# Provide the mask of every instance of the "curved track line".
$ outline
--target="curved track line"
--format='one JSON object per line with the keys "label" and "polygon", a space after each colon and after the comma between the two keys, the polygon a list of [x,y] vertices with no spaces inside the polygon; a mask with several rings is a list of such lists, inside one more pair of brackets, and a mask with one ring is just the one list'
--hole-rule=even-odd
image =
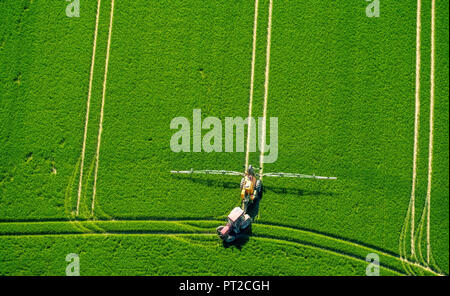
{"label": "curved track line", "polygon": [[387,252],[373,247],[358,243],[335,237],[328,235],[315,232],[306,230],[272,224],[263,223],[259,223],[259,225],[267,225],[276,228],[276,227],[291,230],[302,232],[312,236],[320,237],[327,240],[331,240],[358,248],[361,248],[371,252],[375,252],[386,257],[400,261],[404,263],[418,267],[422,269],[430,272],[436,275],[444,275],[438,272],[437,272],[426,266],[423,266],[417,263],[411,262],[404,258],[402,258]]}
{"label": "curved track line", "polygon": [[91,208],[92,216],[94,210],[95,204],[96,190],[98,171],[99,159],[99,155],[101,142],[101,138],[103,127],[104,110],[106,90],[107,80],[108,69],[110,53],[110,49],[112,30],[113,21],[114,7],[114,0],[112,0],[111,3],[110,19],[109,28],[107,47],[105,66],[105,70],[103,83],[102,100],[100,113],[100,117],[98,135],[96,155],[95,172],[94,176],[94,180],[92,200]]}
{"label": "curved track line", "polygon": [[[409,217],[410,217],[411,207],[412,200],[410,199],[406,216],[405,217],[403,225],[401,231],[399,241],[399,255],[401,260],[407,260],[406,259],[407,255],[406,246],[406,237],[410,220]],[[406,272],[410,275],[414,274],[414,272],[409,265],[405,265],[402,261],[402,264]]]}
{"label": "curved track line", "polygon": [[[123,235],[132,236],[176,236],[180,237],[203,236],[216,236],[216,233],[198,233],[176,232],[142,232],[138,233],[122,232],[106,232],[104,233],[70,233],[56,234],[58,233],[50,234],[43,234],[38,236],[47,236],[51,237],[60,236],[119,236]],[[260,235],[251,235],[256,239],[262,240],[266,240],[272,242],[283,244],[299,245],[303,247],[330,254],[330,255],[342,257],[351,260],[361,262],[367,264],[367,263],[364,259],[344,253],[337,252],[337,251],[326,248],[297,241],[292,241],[270,236]],[[406,275],[399,271],[394,268],[387,266],[381,265],[380,268],[396,273],[399,275]],[[22,234],[16,236],[23,237],[34,236],[36,235]]]}
{"label": "curved track line", "polygon": [[[397,256],[375,248],[331,236],[310,231],[295,228],[287,226],[283,226],[265,223],[263,224],[255,224],[263,227],[268,226],[275,228],[279,228],[287,230],[296,231],[315,237],[321,238],[327,240],[332,240],[349,246],[363,249],[371,252],[375,252],[382,255],[401,262],[409,266],[413,266],[437,275],[443,275],[443,274],[435,271],[430,268]],[[93,233],[95,232],[87,233],[40,233],[36,234],[28,233],[0,235],[1,236],[39,236],[78,235],[91,235],[95,234],[99,235],[108,234],[140,234],[146,234],[145,231],[137,233],[131,230],[127,232],[125,231],[118,232],[112,231],[101,233]],[[113,223],[116,222],[165,222],[171,223],[188,222],[205,222],[224,223],[220,220],[195,220],[190,219],[186,220],[110,220],[95,220],[102,223],[109,222]],[[163,234],[167,232],[160,232],[151,231],[146,233],[148,234]],[[252,236],[258,237],[258,236],[262,237],[265,235],[252,234]],[[61,223],[61,221],[51,221],[48,223]],[[85,221],[79,221],[81,226]],[[345,253],[341,253],[349,256],[353,256]],[[328,249],[329,250],[336,252],[334,249]],[[322,249],[327,249],[326,247],[322,247]],[[26,224],[26,222],[17,222],[22,223]],[[215,234],[213,233],[204,233],[207,234]],[[32,222],[36,224],[40,222]],[[320,248],[320,246],[313,245],[315,246]],[[291,241],[290,239],[285,241]],[[301,243],[305,244],[307,243],[303,242]]]}
{"label": "curved track line", "polygon": [[256,57],[256,49],[257,31],[258,9],[258,0],[255,0],[254,24],[253,33],[252,53],[251,70],[250,94],[249,95],[249,107],[248,124],[247,128],[248,128],[247,136],[246,151],[245,166],[245,170],[247,170],[249,162],[249,154],[251,134],[251,122],[253,98],[254,88],[255,61]]}
{"label": "curved track line", "polygon": [[[0,220],[0,225],[13,223],[22,224],[45,223],[68,222],[72,221],[85,222],[89,221],[104,222],[166,222],[199,222],[203,221],[210,222],[216,222],[223,223],[225,220],[219,220],[219,218],[213,217],[197,218],[199,217],[174,218],[169,218],[147,217],[143,217],[134,219],[130,218],[113,218],[105,219],[101,218],[91,219],[76,219],[76,220],[65,218],[43,219],[11,220],[6,219]],[[226,215],[224,218],[226,219]]]}
{"label": "curved track line", "polygon": [[428,264],[427,263],[424,259],[422,253],[422,246],[423,234],[423,230],[425,223],[426,216],[428,204],[427,206],[427,200],[425,200],[425,204],[423,208],[422,213],[420,220],[419,228],[418,233],[416,233],[415,241],[418,242],[418,251],[419,259],[418,261],[422,264],[426,266]]}
{"label": "curved track line", "polygon": [[[265,226],[287,230],[290,230],[299,232],[313,236],[330,240],[346,244],[351,246],[358,247],[368,250],[377,252],[378,253],[392,258],[401,259],[392,253],[370,246],[330,235],[310,230],[284,225],[263,222],[255,224],[255,225],[263,227]],[[66,221],[52,220],[48,221],[30,222],[33,223],[46,223],[50,224],[54,223],[57,224],[67,222],[78,222],[82,223],[95,222],[105,223],[136,222],[156,222],[179,223],[187,223],[191,222],[193,223],[204,222],[223,223],[223,220],[209,219],[203,219],[199,220],[188,218],[186,219],[176,219],[172,220],[164,219],[157,219],[151,220],[147,219],[123,220],[120,219],[108,220],[99,219],[95,220],[77,220],[73,221],[64,220]],[[0,224],[29,224],[29,222],[23,221],[9,222],[4,222],[0,223]]]}
{"label": "curved track line", "polygon": [[[367,262],[365,259],[344,253],[341,253],[334,250],[313,245],[297,241],[292,241],[278,238],[269,236],[253,235],[256,238],[265,239],[273,241],[284,244],[288,244],[299,245],[303,246],[303,247],[317,250],[333,255],[360,262],[367,264]],[[385,269],[398,274],[399,275],[406,275],[394,268],[384,265],[380,265],[380,269]]]}
{"label": "curved track line", "polygon": [[[441,275],[443,273],[432,257],[431,252],[430,232],[431,224],[430,218],[431,204],[432,171],[433,151],[434,112],[435,86],[434,78],[435,72],[435,0],[432,0],[431,5],[431,41],[430,64],[430,104],[429,127],[428,163],[427,182],[427,189],[425,202],[419,222],[419,228],[418,233],[415,233],[414,220],[414,204],[411,207],[411,203],[414,203],[415,194],[415,168],[413,168],[413,187],[411,199],[407,214],[407,218],[410,214],[411,208],[413,209],[411,215],[412,222],[411,231],[411,259],[416,261],[416,263],[431,268],[431,264]],[[426,243],[427,251],[426,262],[423,257],[422,252],[422,246],[423,228],[426,223]],[[418,0],[418,31],[419,49],[418,56],[420,60],[420,0]],[[418,76],[418,72],[416,72],[416,89],[419,88],[420,79]],[[400,237],[400,246],[405,238],[404,230],[402,228],[402,233]],[[400,247],[401,255],[406,254],[406,250]],[[416,242],[418,245],[418,252],[416,252],[415,248]],[[407,227],[406,222],[403,227]],[[411,269],[411,274],[415,274],[414,273]],[[416,71],[420,71],[420,67]],[[417,106],[417,99],[416,101],[416,108]],[[414,163],[415,165],[416,160],[415,158]]]}
{"label": "curved track line", "polygon": [[101,0],[98,0],[97,5],[97,10],[95,28],[94,33],[93,50],[91,64],[89,83],[88,92],[87,104],[84,131],[83,142],[82,146],[81,159],[80,173],[78,189],[77,205],[76,212],[77,216],[79,212],[79,207],[82,187],[83,173],[85,154],[87,135],[89,117],[90,109],[90,105],[92,89],[92,85],[94,69],[96,49],[98,31],[99,17],[100,12]]}

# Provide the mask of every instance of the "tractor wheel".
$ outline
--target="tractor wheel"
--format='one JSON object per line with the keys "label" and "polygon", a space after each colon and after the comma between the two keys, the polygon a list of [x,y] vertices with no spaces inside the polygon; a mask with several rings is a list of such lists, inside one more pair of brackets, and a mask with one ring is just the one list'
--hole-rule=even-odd
{"label": "tractor wheel", "polygon": [[225,226],[220,226],[216,228],[217,233],[220,234],[220,232],[224,227]]}
{"label": "tractor wheel", "polygon": [[241,230],[245,230],[251,223],[252,221],[251,217],[247,214],[244,215],[244,220],[241,225]]}
{"label": "tractor wheel", "polygon": [[262,199],[263,191],[263,187],[262,182],[261,180],[257,180],[255,187],[255,188],[257,199]]}
{"label": "tractor wheel", "polygon": [[222,239],[227,243],[230,243],[234,241],[236,239],[236,235],[228,235]]}

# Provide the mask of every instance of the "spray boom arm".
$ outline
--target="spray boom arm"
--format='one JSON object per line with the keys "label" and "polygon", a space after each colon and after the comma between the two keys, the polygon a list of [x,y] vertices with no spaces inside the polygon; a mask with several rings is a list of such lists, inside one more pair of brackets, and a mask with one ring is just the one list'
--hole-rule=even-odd
{"label": "spray boom arm", "polygon": [[[256,173],[256,177],[281,177],[298,178],[309,179],[330,180],[334,180],[338,177],[330,177],[311,175],[302,174],[294,173],[284,173],[280,172],[278,173],[268,173],[260,174]],[[171,173],[176,174],[197,174],[226,175],[243,176],[246,174],[239,172],[235,171],[219,170],[196,170],[192,169],[185,171],[178,171],[172,170]]]}

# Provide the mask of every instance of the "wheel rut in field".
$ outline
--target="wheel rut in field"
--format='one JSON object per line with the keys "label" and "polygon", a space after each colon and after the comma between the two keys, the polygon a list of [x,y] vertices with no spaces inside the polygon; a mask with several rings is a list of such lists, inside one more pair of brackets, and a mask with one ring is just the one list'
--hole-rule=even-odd
{"label": "wheel rut in field", "polygon": [[[157,231],[149,231],[135,230],[133,231],[110,231],[102,233],[98,232],[81,233],[77,232],[57,233],[42,233],[38,234],[22,233],[17,233],[13,236],[51,236],[55,237],[74,236],[97,236],[120,235],[128,235],[143,236],[152,235],[159,236],[157,235],[182,237],[205,236],[210,236],[214,237],[217,235],[213,232],[179,232]],[[300,246],[333,255],[360,262],[367,263],[364,258],[359,257],[355,255],[330,248],[320,246],[306,242],[297,240],[284,239],[279,237],[261,234],[254,234],[251,236],[255,239],[264,240],[275,243],[295,245]],[[383,264],[380,268],[402,275],[406,275],[401,269]]]}
{"label": "wheel rut in field", "polygon": [[[150,220],[146,219],[124,220],[118,219],[114,220],[85,220],[75,221],[81,226],[75,229],[72,221],[66,221],[55,220],[35,222],[26,221],[0,222],[0,236],[55,236],[78,235],[86,236],[95,235],[215,235],[215,226],[223,224],[223,220],[209,219],[158,219]],[[320,250],[332,254],[365,262],[365,256],[370,253],[377,253],[382,257],[381,262],[389,262],[382,266],[400,274],[406,273],[402,268],[403,263],[410,267],[416,267],[422,270],[437,275],[441,274],[426,267],[399,257],[384,250],[380,250],[374,247],[330,235],[308,230],[287,226],[268,223],[255,223],[252,237],[295,243],[304,246]],[[38,228],[41,230],[29,230],[30,226],[41,224],[45,227],[57,226],[68,227],[65,231]],[[4,231],[5,226],[22,227],[26,231]],[[86,233],[81,227],[91,231]],[[132,228],[139,225],[140,229]],[[91,228],[96,223],[96,229]],[[161,225],[166,229],[160,230]]]}

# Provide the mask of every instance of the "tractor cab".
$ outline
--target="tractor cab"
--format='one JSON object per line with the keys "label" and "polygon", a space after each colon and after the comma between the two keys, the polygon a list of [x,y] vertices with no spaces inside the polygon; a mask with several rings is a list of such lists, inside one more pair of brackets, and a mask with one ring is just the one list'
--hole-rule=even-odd
{"label": "tractor cab", "polygon": [[235,231],[235,232],[239,232],[240,228],[240,221],[243,217],[244,216],[244,212],[241,208],[237,207],[235,207],[230,213],[228,216],[228,224],[232,226]]}

